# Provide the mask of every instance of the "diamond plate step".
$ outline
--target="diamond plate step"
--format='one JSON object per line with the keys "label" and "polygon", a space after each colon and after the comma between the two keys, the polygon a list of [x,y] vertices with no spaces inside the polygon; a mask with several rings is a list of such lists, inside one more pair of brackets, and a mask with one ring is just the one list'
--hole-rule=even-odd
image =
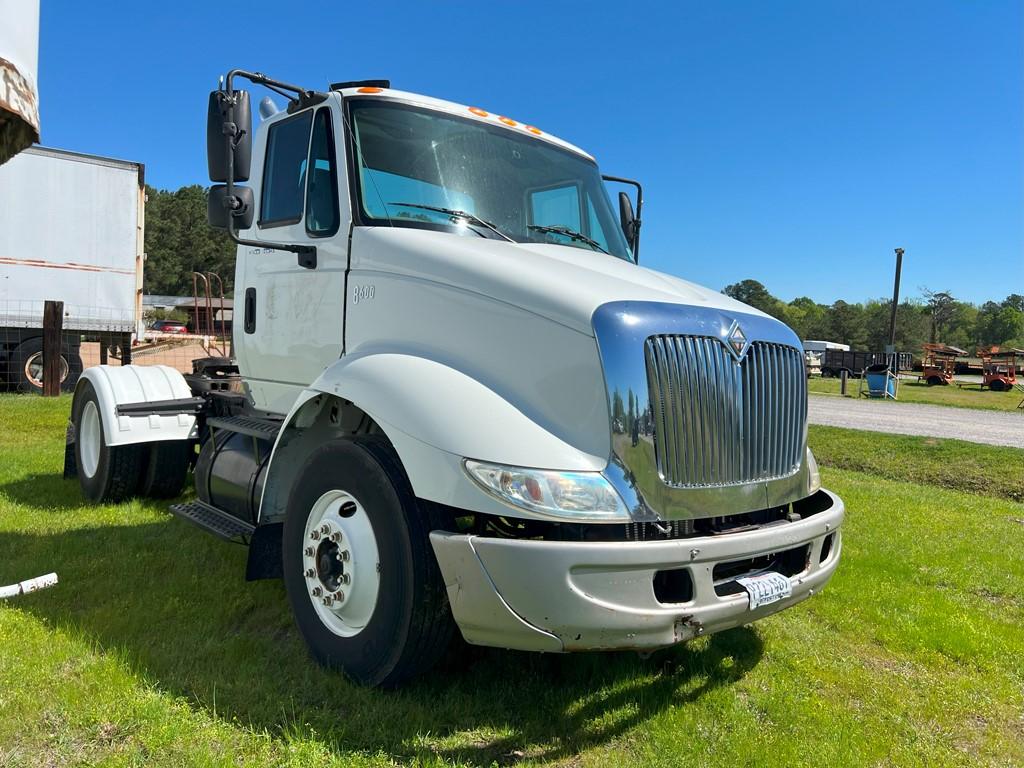
{"label": "diamond plate step", "polygon": [[232,416],[228,417],[213,417],[206,420],[207,425],[213,429],[221,429],[271,441],[275,440],[282,425],[282,421],[268,419],[252,416]]}
{"label": "diamond plate step", "polygon": [[202,501],[197,500],[186,503],[173,505],[169,508],[172,513],[225,540],[246,544],[255,529],[253,525]]}

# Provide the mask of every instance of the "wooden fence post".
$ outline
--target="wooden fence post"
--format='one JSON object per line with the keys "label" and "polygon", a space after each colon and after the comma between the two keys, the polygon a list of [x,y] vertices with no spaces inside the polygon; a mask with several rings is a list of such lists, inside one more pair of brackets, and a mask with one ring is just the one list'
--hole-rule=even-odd
{"label": "wooden fence post", "polygon": [[61,364],[63,309],[63,301],[46,301],[44,305],[43,328],[43,372],[42,376],[43,386],[43,397],[56,397],[60,395],[61,389]]}

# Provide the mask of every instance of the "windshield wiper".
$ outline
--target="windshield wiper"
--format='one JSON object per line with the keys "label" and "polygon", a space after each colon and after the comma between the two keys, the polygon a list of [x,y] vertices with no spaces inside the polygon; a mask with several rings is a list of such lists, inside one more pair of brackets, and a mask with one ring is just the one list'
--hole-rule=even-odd
{"label": "windshield wiper", "polygon": [[572,240],[582,242],[591,247],[604,253],[608,253],[599,243],[583,234],[563,225],[528,225],[528,229],[539,232],[560,234],[569,238]]}
{"label": "windshield wiper", "polygon": [[513,239],[504,233],[493,224],[471,213],[460,210],[415,203],[401,202],[392,202],[387,205],[392,205],[410,207],[443,213],[452,217],[462,218],[491,230],[507,241],[511,242],[515,242]]}

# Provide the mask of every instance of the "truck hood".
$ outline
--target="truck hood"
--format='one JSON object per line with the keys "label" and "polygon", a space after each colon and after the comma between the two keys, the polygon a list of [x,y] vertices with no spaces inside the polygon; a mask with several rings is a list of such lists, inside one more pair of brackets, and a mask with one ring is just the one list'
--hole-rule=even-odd
{"label": "truck hood", "polygon": [[592,336],[591,319],[596,308],[613,301],[645,301],[720,309],[727,312],[767,316],[758,310],[705,287],[601,253],[568,246],[549,244],[524,244],[402,227],[357,228],[353,235],[352,270],[373,269],[452,286],[519,307]]}

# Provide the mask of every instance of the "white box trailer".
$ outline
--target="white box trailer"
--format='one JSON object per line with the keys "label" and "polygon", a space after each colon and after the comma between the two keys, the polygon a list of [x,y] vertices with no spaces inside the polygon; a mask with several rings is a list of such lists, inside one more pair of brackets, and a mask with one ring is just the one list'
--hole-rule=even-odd
{"label": "white box trailer", "polygon": [[0,167],[0,375],[8,386],[24,391],[41,388],[43,304],[48,300],[64,302],[62,380],[64,389],[73,389],[82,365],[79,351],[82,335],[130,349],[130,338],[141,322],[145,190],[143,164],[36,146],[25,150]]}

